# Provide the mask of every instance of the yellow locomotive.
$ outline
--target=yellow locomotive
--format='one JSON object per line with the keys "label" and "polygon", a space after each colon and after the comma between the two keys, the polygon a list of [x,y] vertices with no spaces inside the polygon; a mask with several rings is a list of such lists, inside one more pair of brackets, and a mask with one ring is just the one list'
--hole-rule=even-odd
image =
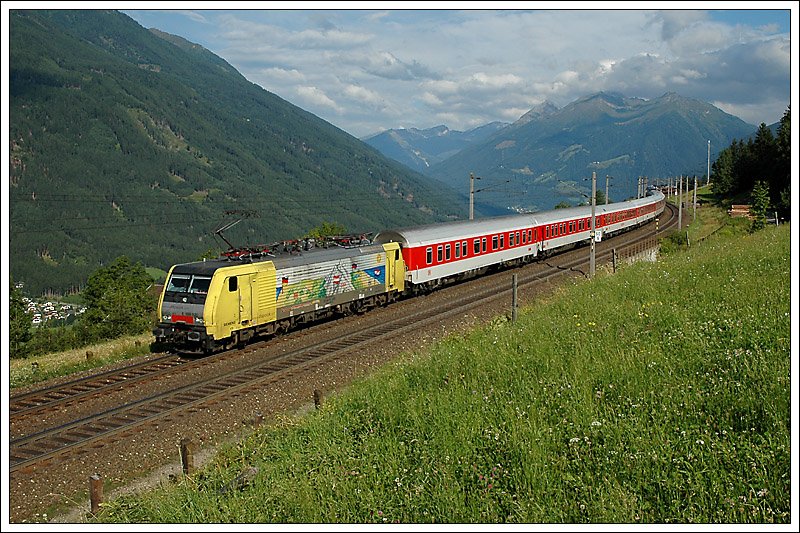
{"label": "yellow locomotive", "polygon": [[365,246],[322,248],[278,255],[266,254],[252,254],[175,265],[170,270],[158,305],[160,322],[153,331],[156,341],[183,352],[206,353],[242,345],[254,336],[286,331],[297,325],[339,314],[358,312],[393,301],[404,289],[405,265],[397,242]]}

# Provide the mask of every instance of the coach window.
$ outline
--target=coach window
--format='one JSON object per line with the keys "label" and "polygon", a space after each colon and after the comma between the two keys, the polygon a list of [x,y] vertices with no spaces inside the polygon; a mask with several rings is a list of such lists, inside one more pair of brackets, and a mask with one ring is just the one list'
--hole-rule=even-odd
{"label": "coach window", "polygon": [[467,241],[465,240],[466,241],[462,241],[462,244],[463,256],[466,257],[468,256]]}
{"label": "coach window", "polygon": [[440,244],[437,248],[437,262],[442,262],[443,256],[443,246],[441,245]]}
{"label": "coach window", "polygon": [[[516,242],[519,246],[520,240],[520,232],[516,232]],[[524,230],[523,232],[523,237],[524,235]]]}
{"label": "coach window", "polygon": [[480,243],[479,239],[474,239],[473,244],[473,250],[475,255],[479,254],[480,252]]}
{"label": "coach window", "polygon": [[504,247],[505,235],[503,234],[502,233],[499,237],[499,245],[502,250]]}
{"label": "coach window", "polygon": [[533,230],[529,230],[527,231],[528,235],[528,242],[533,242],[532,233]]}
{"label": "coach window", "polygon": [[446,261],[450,261],[451,257],[451,246],[452,245],[449,244],[445,245],[445,259]]}
{"label": "coach window", "polygon": [[546,226],[546,232],[545,230],[546,238],[550,238],[550,227],[548,226]]}
{"label": "coach window", "polygon": [[481,239],[482,247],[482,251],[484,254],[487,250],[487,239],[488,238],[484,237]]}
{"label": "coach window", "polygon": [[460,258],[461,248],[461,244],[460,242],[456,242],[455,245],[455,257],[456,259]]}
{"label": "coach window", "polygon": [[495,235],[493,236],[492,237],[492,251],[497,250],[498,246],[498,237],[499,236]]}
{"label": "coach window", "polygon": [[513,233],[509,233],[509,247],[513,247],[515,242],[514,237],[514,233],[512,232]]}
{"label": "coach window", "polygon": [[237,291],[238,287],[238,278],[234,276],[235,277],[232,277],[228,278],[228,288],[229,292],[233,292]]}
{"label": "coach window", "polygon": [[427,249],[426,247],[426,262],[429,266],[432,263],[433,259],[432,251],[432,247],[428,247]]}

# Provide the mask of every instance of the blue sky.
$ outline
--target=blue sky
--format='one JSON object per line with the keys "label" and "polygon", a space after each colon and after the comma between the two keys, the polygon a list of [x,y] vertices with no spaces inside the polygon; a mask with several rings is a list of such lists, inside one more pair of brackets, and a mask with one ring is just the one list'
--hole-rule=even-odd
{"label": "blue sky", "polygon": [[[200,44],[228,62],[251,81],[359,138],[392,128],[428,128],[442,124],[463,131],[495,121],[512,122],[545,100],[560,108],[581,97],[601,91],[617,92],[629,97],[654,98],[670,92],[708,102],[754,125],[777,122],[791,103],[792,58],[800,56],[790,38],[791,21],[797,24],[797,2],[502,2],[180,2],[176,1],[12,2],[10,8],[47,8],[118,9],[146,28],[156,28]],[[630,9],[643,5],[652,9]]]}
{"label": "blue sky", "polygon": [[[779,121],[790,102],[790,23],[792,3],[705,3],[711,7],[730,5],[738,7],[764,6],[771,9],[684,10],[704,3],[649,3],[664,10],[602,9],[573,9],[574,4],[512,2],[514,8],[550,6],[549,10],[497,9],[446,9],[450,7],[504,6],[500,3],[423,3],[441,9],[312,9],[321,5],[359,7],[362,3],[299,3],[277,5],[305,6],[295,10],[251,10],[249,3],[228,4],[242,9],[178,11],[122,10],[146,28],[154,27],[201,44],[236,67],[249,80],[360,138],[390,128],[428,128],[441,124],[463,131],[494,121],[513,122],[534,106],[548,100],[559,107],[598,91],[615,91],[631,97],[655,98],[669,91],[710,103],[754,125]],[[408,5],[373,2],[367,6]],[[589,3],[590,7],[626,5]]]}
{"label": "blue sky", "polygon": [[[494,121],[513,122],[537,104],[548,101],[560,107],[597,91],[614,91],[630,97],[653,98],[671,92],[705,101],[754,125],[777,122],[791,102],[790,34],[791,2],[736,3],[730,2],[651,2],[662,10],[621,9],[628,3],[585,3],[610,9],[574,9],[575,3],[510,2],[368,3],[223,3],[227,10],[126,9],[122,11],[147,28],[155,27],[202,45],[232,64],[249,80],[360,138],[389,128],[428,128],[441,124],[463,131]],[[155,3],[160,7],[178,8],[198,3]],[[256,6],[290,6],[304,9],[245,9]],[[770,9],[718,9],[729,5],[740,7],[764,6]],[[408,6],[434,6],[440,9],[396,9]],[[490,5],[514,9],[473,9]],[[345,9],[313,9],[320,6],[341,6]],[[689,6],[709,6],[710,10],[685,9]],[[215,1],[200,6],[220,7]]]}

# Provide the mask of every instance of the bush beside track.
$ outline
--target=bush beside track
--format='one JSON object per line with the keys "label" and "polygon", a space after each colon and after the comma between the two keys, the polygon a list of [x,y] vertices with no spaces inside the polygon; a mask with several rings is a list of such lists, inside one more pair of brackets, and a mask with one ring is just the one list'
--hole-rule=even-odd
{"label": "bush beside track", "polygon": [[[790,373],[790,227],[786,225],[743,236],[715,235],[655,263],[639,263],[616,274],[575,283],[549,300],[522,309],[515,324],[499,319],[487,328],[449,340],[387,367],[329,400],[314,414],[283,420],[224,450],[214,463],[175,485],[105,503],[97,520],[105,522],[206,523],[361,523],[372,522],[429,523],[789,523],[791,486]],[[236,489],[235,479],[252,466],[258,473]]]}

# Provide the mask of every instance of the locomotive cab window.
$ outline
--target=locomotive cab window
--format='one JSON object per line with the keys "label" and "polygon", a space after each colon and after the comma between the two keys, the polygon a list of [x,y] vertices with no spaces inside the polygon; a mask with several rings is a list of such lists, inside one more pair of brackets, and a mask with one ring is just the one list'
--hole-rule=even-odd
{"label": "locomotive cab window", "polygon": [[167,288],[167,292],[187,292],[190,284],[191,275],[173,274],[170,278]]}
{"label": "locomotive cab window", "polygon": [[211,276],[193,276],[193,278],[189,290],[190,293],[194,293],[207,294],[211,281]]}
{"label": "locomotive cab window", "polygon": [[235,277],[232,277],[228,278],[228,288],[229,292],[234,292],[238,290],[238,278],[234,276]]}

